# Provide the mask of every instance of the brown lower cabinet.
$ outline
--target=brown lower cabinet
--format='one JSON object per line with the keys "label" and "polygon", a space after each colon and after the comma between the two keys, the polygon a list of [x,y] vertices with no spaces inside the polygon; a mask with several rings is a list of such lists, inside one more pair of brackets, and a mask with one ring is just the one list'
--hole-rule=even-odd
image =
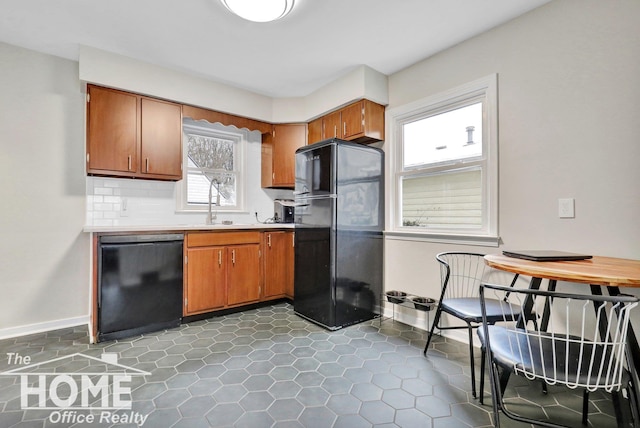
{"label": "brown lower cabinet", "polygon": [[276,231],[272,232],[264,232],[263,236],[264,240],[263,245],[265,257],[264,258],[264,292],[263,294],[265,298],[273,298],[284,297],[293,298],[293,243],[294,233],[290,231]]}
{"label": "brown lower cabinet", "polygon": [[284,297],[293,297],[293,231],[262,232],[258,231],[214,232],[203,231],[201,232],[189,232],[185,235],[184,300],[183,316],[189,316]]}
{"label": "brown lower cabinet", "polygon": [[261,295],[260,254],[260,244],[254,243],[255,244],[235,245],[227,248],[227,304],[230,306],[255,302],[259,300]]}

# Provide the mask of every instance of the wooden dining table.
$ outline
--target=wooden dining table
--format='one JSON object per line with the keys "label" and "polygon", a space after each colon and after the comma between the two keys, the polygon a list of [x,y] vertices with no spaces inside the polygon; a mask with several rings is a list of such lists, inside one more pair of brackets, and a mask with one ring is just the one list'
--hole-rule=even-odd
{"label": "wooden dining table", "polygon": [[[601,295],[603,288],[607,290],[608,294],[614,296],[624,293],[624,288],[640,288],[640,260],[595,256],[589,259],[569,261],[533,261],[497,254],[484,256],[485,263],[492,268],[514,273],[531,278],[529,288],[534,289],[539,289],[543,280],[548,280],[550,291],[555,290],[557,281],[584,284],[588,284],[591,294]],[[640,366],[640,345],[631,325],[629,325],[627,347],[627,360],[632,379],[635,399],[632,403],[633,426],[640,426],[640,378],[637,373]]]}

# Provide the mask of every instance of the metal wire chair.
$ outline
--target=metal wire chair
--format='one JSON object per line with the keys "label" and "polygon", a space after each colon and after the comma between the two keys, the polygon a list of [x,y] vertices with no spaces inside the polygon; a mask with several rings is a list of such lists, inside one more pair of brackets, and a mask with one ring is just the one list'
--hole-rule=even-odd
{"label": "metal wire chair", "polygon": [[[484,319],[486,312],[486,301],[499,301],[504,313],[504,324],[496,325],[484,324],[481,336],[485,346],[489,363],[495,426],[500,427],[499,410],[511,419],[548,427],[565,427],[550,420],[535,420],[512,411],[504,404],[503,395],[510,374],[524,376],[530,380],[541,380],[550,385],[563,385],[571,389],[579,388],[591,392],[598,390],[614,393],[626,387],[629,381],[624,364],[630,313],[638,304],[638,298],[629,296],[608,296],[573,294],[539,290],[515,289],[498,285],[484,284],[479,289]],[[520,320],[531,319],[531,315],[525,312],[525,301],[531,302],[535,320],[531,323],[511,322],[514,311],[519,314]],[[586,424],[588,392],[583,401],[583,423]],[[620,411],[620,405],[614,405],[616,411]],[[503,300],[506,295],[510,296],[508,302]]]}
{"label": "metal wire chair", "polygon": [[[436,260],[440,263],[441,283],[441,294],[434,318],[424,350],[425,357],[435,329],[443,330],[458,329],[468,329],[472,391],[473,397],[477,397],[476,390],[474,349],[473,344],[473,331],[482,323],[482,315],[479,297],[479,286],[483,281],[509,283],[513,286],[519,276],[492,269],[486,265],[483,254],[462,252],[445,252],[437,255]],[[498,302],[487,301],[487,319],[491,324],[502,320],[503,314]],[[465,326],[440,326],[442,312],[464,321]]]}

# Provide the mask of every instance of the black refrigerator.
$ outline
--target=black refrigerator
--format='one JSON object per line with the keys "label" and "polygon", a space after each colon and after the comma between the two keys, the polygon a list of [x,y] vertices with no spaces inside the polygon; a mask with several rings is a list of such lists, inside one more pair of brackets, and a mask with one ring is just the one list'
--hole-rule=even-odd
{"label": "black refrigerator", "polygon": [[330,139],[297,149],[295,157],[295,248],[294,305],[295,313],[328,329],[334,330],[379,316],[383,276],[384,179],[384,153],[380,149],[335,139]]}

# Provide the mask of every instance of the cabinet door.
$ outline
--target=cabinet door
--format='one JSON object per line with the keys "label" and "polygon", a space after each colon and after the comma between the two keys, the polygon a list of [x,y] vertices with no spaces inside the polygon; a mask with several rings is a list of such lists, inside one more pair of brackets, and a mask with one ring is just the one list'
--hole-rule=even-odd
{"label": "cabinet door", "polygon": [[308,144],[312,144],[316,142],[322,141],[324,139],[323,134],[323,119],[322,117],[308,123]]}
{"label": "cabinet door", "polygon": [[186,301],[184,314],[186,315],[203,312],[222,307],[226,304],[226,247],[202,247],[202,248],[187,249],[187,259],[186,272],[187,276],[185,297]]}
{"label": "cabinet door", "polygon": [[260,267],[260,244],[248,244],[246,245],[230,246],[226,249],[228,258],[227,263],[228,270],[227,281],[227,301],[228,305],[233,305],[258,301],[260,297],[261,272]]}
{"label": "cabinet door", "polygon": [[273,187],[280,187],[293,188],[295,181],[295,151],[306,144],[306,124],[287,124],[283,125],[274,125],[273,154]]}
{"label": "cabinet door", "polygon": [[285,294],[292,299],[294,298],[294,259],[295,261],[294,252],[294,247],[295,237],[294,232],[285,232],[286,237],[285,239],[286,243],[285,248],[286,249],[285,260],[287,276],[286,279]]}
{"label": "cabinet door", "polygon": [[287,287],[289,264],[287,258],[289,252],[287,246],[291,245],[287,238],[286,232],[282,231],[266,232],[264,235],[265,239],[264,248],[265,255],[264,258],[264,268],[265,272],[264,281],[264,289],[263,296],[266,298],[284,295]]}
{"label": "cabinet door", "polygon": [[147,174],[164,175],[180,179],[182,175],[182,114],[180,105],[147,98],[141,98],[141,172]]}
{"label": "cabinet door", "polygon": [[273,148],[274,144],[273,139],[273,131],[268,133],[262,134],[261,152],[261,188],[269,188],[273,186]]}
{"label": "cabinet door", "polygon": [[114,172],[133,173],[137,172],[138,163],[137,150],[137,135],[138,131],[137,116],[137,97],[131,94],[93,86],[88,86],[87,121],[87,172],[104,173]]}
{"label": "cabinet door", "polygon": [[323,119],[323,128],[324,134],[323,139],[336,138],[343,138],[343,126],[341,120],[341,111],[337,111],[326,115]]}
{"label": "cabinet door", "polygon": [[364,132],[364,102],[358,102],[341,109],[343,138],[347,140],[352,137]]}

